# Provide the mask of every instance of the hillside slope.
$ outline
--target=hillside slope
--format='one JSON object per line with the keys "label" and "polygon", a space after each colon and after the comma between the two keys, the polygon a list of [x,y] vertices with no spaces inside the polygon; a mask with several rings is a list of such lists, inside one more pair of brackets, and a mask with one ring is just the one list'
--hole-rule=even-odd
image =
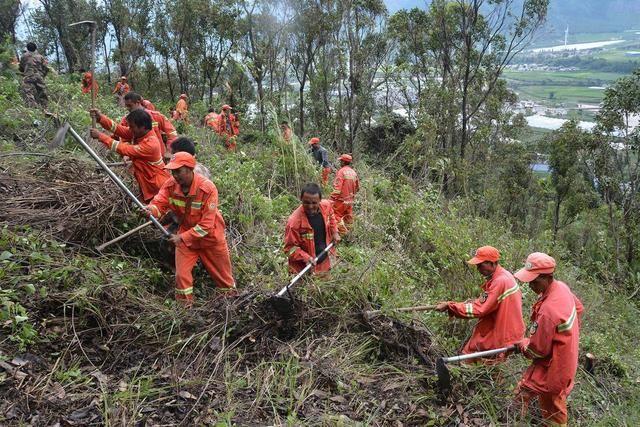
{"label": "hillside slope", "polygon": [[[55,124],[39,112],[23,107],[14,81],[0,80],[0,107],[6,108],[0,127],[0,154],[32,151],[48,156],[0,156],[0,193],[5,201],[0,230],[0,420],[3,425],[322,425],[512,425],[520,419],[510,396],[527,362],[516,355],[498,367],[452,367],[454,389],[446,400],[438,396],[433,362],[437,356],[455,354],[472,326],[470,322],[450,321],[440,314],[364,317],[362,311],[473,297],[482,278],[463,263],[472,249],[486,243],[501,248],[504,266],[515,271],[529,251],[548,251],[559,260],[558,276],[569,283],[585,304],[581,353],[592,352],[597,360],[593,376],[580,369],[570,402],[571,418],[581,425],[635,425],[639,414],[640,342],[637,306],[574,267],[567,249],[553,245],[547,236],[514,236],[505,226],[467,215],[466,201],[445,201],[431,188],[415,188],[361,162],[354,163],[364,184],[356,205],[356,229],[339,248],[337,265],[329,280],[310,280],[296,290],[296,315],[289,319],[278,318],[265,299],[287,282],[286,259],[281,250],[284,221],[296,206],[299,185],[317,176],[303,144],[285,145],[276,134],[277,117],[271,116],[267,136],[258,135],[247,123],[238,153],[230,154],[206,129],[190,127],[183,132],[199,142],[199,159],[211,169],[227,224],[233,264],[241,296],[230,300],[217,297],[204,271],[196,273],[195,309],[185,313],[173,303],[173,276],[160,262],[157,233],[150,229],[100,254],[92,247],[140,223],[120,194],[73,142],[49,152],[45,146],[55,130]],[[86,103],[75,86],[56,79],[50,86],[59,111],[79,130],[87,127]],[[119,113],[109,98],[99,99],[101,109],[116,117]],[[524,288],[526,314],[535,298],[532,292]],[[194,106],[196,115],[204,106]]]}

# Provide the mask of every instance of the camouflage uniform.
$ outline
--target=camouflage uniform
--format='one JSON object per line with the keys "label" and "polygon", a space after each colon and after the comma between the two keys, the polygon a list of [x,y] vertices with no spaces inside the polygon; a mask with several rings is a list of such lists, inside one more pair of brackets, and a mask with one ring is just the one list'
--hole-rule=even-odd
{"label": "camouflage uniform", "polygon": [[45,108],[48,101],[44,79],[49,70],[48,68],[47,61],[43,56],[36,52],[27,51],[22,56],[20,60],[19,69],[23,74],[23,79],[22,90],[25,101],[28,105],[36,107],[39,104]]}

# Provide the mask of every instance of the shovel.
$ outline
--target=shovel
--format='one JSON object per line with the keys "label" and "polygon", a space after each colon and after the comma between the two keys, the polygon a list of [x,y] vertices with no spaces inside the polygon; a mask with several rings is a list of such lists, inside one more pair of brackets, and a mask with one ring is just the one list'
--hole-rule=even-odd
{"label": "shovel", "polygon": [[[418,306],[398,308],[390,310],[393,312],[408,312],[429,311],[433,310],[438,306],[434,305],[421,305],[423,306]],[[364,312],[365,317],[369,318],[374,315],[381,313],[384,310],[370,310]]]}
{"label": "shovel", "polygon": [[451,383],[450,374],[446,364],[449,363],[484,357],[491,356],[510,351],[518,351],[518,345],[512,345],[512,346],[466,354],[452,357],[440,358],[436,359],[436,371],[438,378],[438,388],[441,394],[445,396],[449,394]]}
{"label": "shovel", "polygon": [[[269,299],[270,303],[277,312],[284,317],[290,316],[293,312],[293,299],[290,290],[303,276],[315,266],[314,264],[310,263],[305,266],[305,268],[301,271],[283,288]],[[316,263],[327,254],[331,248],[335,246],[335,242],[332,242],[319,254],[312,260]],[[285,296],[286,293],[289,297]]]}

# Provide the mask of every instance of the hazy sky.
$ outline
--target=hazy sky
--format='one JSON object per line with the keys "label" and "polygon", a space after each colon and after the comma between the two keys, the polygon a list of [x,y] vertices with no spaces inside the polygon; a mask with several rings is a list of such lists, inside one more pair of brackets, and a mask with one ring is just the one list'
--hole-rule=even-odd
{"label": "hazy sky", "polygon": [[427,2],[426,0],[384,0],[384,1],[388,8],[390,13],[392,13],[400,9],[405,8],[409,8],[418,7],[424,9]]}

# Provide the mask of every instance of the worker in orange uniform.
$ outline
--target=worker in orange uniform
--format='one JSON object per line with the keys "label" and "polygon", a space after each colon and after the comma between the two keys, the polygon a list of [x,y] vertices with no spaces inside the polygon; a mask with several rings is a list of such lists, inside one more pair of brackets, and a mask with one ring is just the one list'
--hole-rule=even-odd
{"label": "worker in orange uniform", "polygon": [[157,111],[156,107],[155,106],[152,102],[146,99],[142,99],[141,105],[147,110],[150,111]]}
{"label": "worker in orange uniform", "polygon": [[293,135],[293,132],[289,125],[290,124],[286,121],[282,121],[280,125],[281,134],[283,139],[287,144],[291,144]]}
{"label": "worker in orange uniform", "polygon": [[342,154],[338,159],[342,167],[337,171],[333,186],[334,188],[330,197],[332,201],[336,220],[339,232],[343,234],[347,233],[352,227],[354,222],[353,213],[353,206],[355,194],[359,191],[359,181],[357,173],[351,166],[352,160],[352,156],[348,154]]}
{"label": "worker in orange uniform", "polygon": [[[476,265],[478,272],[487,279],[482,285],[482,293],[479,298],[469,302],[442,302],[436,305],[436,311],[448,312],[450,316],[467,319],[477,318],[478,321],[470,338],[465,344],[462,351],[465,354],[514,345],[523,339],[525,328],[522,315],[522,296],[519,286],[511,273],[499,265],[500,254],[498,250],[491,246],[484,246],[477,249],[474,256],[467,263]],[[492,362],[505,360],[507,353],[503,353],[493,358]]]}
{"label": "worker in orange uniform", "polygon": [[215,110],[214,108],[209,108],[208,113],[204,118],[203,123],[204,121],[204,125],[208,127],[212,130],[217,133],[218,131],[218,120],[219,115],[218,114]]}
{"label": "worker in orange uniform", "polygon": [[338,242],[340,238],[331,203],[327,200],[323,200],[320,186],[314,183],[308,183],[301,190],[301,204],[289,217],[285,228],[284,251],[288,257],[289,272],[297,273],[304,269],[307,264],[311,263],[315,265],[314,272],[328,272],[331,268],[330,256],[326,256],[315,263],[314,258],[324,250],[330,242]]}
{"label": "worker in orange uniform", "polygon": [[152,122],[151,115],[143,109],[135,109],[126,117],[132,137],[135,141],[134,145],[115,140],[109,136],[93,128],[89,131],[92,137],[99,140],[109,149],[123,156],[127,156],[132,161],[133,173],[142,193],[142,199],[147,203],[156,195],[164,183],[169,178],[169,174],[165,171],[161,151],[161,143],[156,136],[152,128]]}
{"label": "worker in orange uniform", "polygon": [[328,160],[328,153],[326,149],[320,145],[320,138],[314,137],[309,140],[308,144],[311,146],[311,153],[313,157],[318,163],[322,169],[322,183],[326,186],[328,182],[328,178],[331,171],[331,165]]}
{"label": "worker in orange uniform", "polygon": [[189,123],[188,117],[188,113],[187,94],[181,94],[177,103],[175,109],[177,116],[177,120],[181,120],[185,122],[185,125]]}
{"label": "worker in orange uniform", "polygon": [[582,304],[565,283],[555,279],[553,274],[557,265],[553,257],[536,251],[527,257],[524,268],[514,274],[517,279],[527,284],[539,296],[532,308],[531,320],[528,336],[519,343],[520,352],[528,358],[532,359],[532,364],[525,372],[517,388],[517,396],[522,403],[525,414],[530,402],[536,399],[547,426],[566,426],[568,422],[567,398],[573,387],[578,361],[580,326],[581,317],[584,309]]}
{"label": "worker in orange uniform", "polygon": [[[129,92],[124,97],[124,106],[129,112],[140,109],[148,112],[152,119],[152,127],[156,136],[161,143],[161,150],[164,159],[168,157],[164,141],[166,140],[166,146],[170,147],[173,142],[177,137],[177,132],[170,120],[158,111],[145,109],[142,104],[142,97],[138,94],[134,92]],[[92,114],[104,129],[112,132],[112,138],[118,139],[122,142],[128,142],[132,141],[133,136],[129,127],[126,115],[121,119],[119,124],[103,114],[98,110],[91,110]]]}
{"label": "worker in orange uniform", "polygon": [[236,151],[236,141],[239,134],[239,121],[236,115],[231,112],[232,107],[226,104],[222,106],[222,110],[218,117],[218,133],[224,137],[226,148],[230,151]]}
{"label": "worker in orange uniform", "polygon": [[124,96],[128,93],[130,89],[127,80],[127,76],[122,76],[119,82],[117,82],[113,92],[112,93],[115,97],[116,101],[120,106],[124,106]]}
{"label": "worker in orange uniform", "polygon": [[190,308],[193,301],[193,283],[192,270],[199,258],[220,291],[232,291],[226,295],[236,295],[234,279],[232,275],[230,256],[225,236],[225,222],[218,208],[218,192],[216,186],[209,180],[193,171],[197,162],[192,155],[186,152],[177,152],[166,167],[173,174],[147,207],[147,213],[159,218],[170,210],[175,214],[180,225],[177,233],[171,236],[170,240],[175,246],[176,283],[175,299]]}
{"label": "worker in orange uniform", "polygon": [[91,86],[93,82],[95,89],[96,96],[99,90],[99,86],[96,80],[93,79],[93,74],[89,71],[88,71],[83,74],[83,77],[81,83],[81,89],[83,94],[89,94],[91,91]]}

